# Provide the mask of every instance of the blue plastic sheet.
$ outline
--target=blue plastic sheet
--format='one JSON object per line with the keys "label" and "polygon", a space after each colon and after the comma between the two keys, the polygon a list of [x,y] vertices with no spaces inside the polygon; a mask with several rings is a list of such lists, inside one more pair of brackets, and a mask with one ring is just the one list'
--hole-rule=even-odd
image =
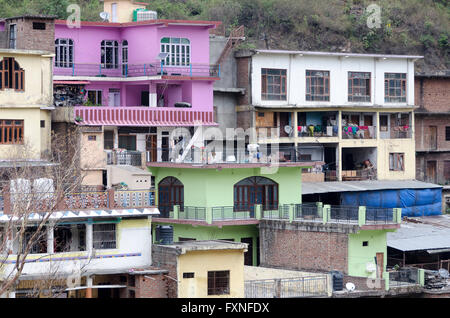
{"label": "blue plastic sheet", "polygon": [[356,205],[379,208],[402,208],[402,216],[421,216],[440,215],[442,212],[442,188],[437,188],[435,189],[409,189],[387,190],[381,190],[358,192],[343,192],[341,195],[341,204],[353,206]]}

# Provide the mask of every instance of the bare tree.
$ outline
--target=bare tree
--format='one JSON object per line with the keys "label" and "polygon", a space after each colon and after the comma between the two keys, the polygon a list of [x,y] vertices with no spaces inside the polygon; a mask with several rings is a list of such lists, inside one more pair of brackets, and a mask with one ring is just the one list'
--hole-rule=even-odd
{"label": "bare tree", "polygon": [[[84,176],[80,167],[80,137],[80,131],[76,127],[68,133],[60,135],[52,134],[52,152],[47,155],[45,162],[30,159],[35,151],[32,146],[25,141],[22,145],[17,145],[6,161],[9,166],[0,168],[0,177],[3,195],[3,208],[4,212],[0,226],[0,296],[14,289],[18,282],[27,263],[27,257],[33,253],[50,254],[56,249],[56,245],[47,249],[47,226],[55,227],[59,221],[52,218],[54,212],[63,210],[67,205],[67,197],[76,192],[80,191]],[[55,268],[51,268],[49,273],[43,273],[42,288],[50,290],[60,278],[56,275]]]}

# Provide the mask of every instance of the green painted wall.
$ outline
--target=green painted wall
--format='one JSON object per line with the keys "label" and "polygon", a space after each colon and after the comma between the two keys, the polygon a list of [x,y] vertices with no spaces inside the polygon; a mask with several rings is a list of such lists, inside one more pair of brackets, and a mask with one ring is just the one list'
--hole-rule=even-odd
{"label": "green painted wall", "polygon": [[278,183],[279,189],[279,203],[284,204],[301,203],[301,167],[279,167],[277,173],[273,174],[261,174],[261,168],[222,168],[221,170],[200,168],[196,169],[188,168],[159,168],[151,167],[149,169],[155,177],[156,191],[158,191],[158,185],[160,181],[166,177],[170,176],[178,178],[184,185],[184,200],[185,206],[211,207],[220,206],[233,206],[234,203],[233,194],[234,185],[243,179],[254,176],[260,176],[268,178]]}
{"label": "green painted wall", "polygon": [[[383,261],[384,265],[383,272],[385,271],[387,260],[387,230],[364,230],[354,234],[349,234],[348,247],[348,274],[352,276],[367,277],[376,278],[376,272],[370,273],[366,271],[366,264],[371,263],[375,264],[375,259],[376,253],[384,253]],[[363,246],[364,241],[368,241],[368,246]]]}
{"label": "green painted wall", "polygon": [[[236,242],[241,242],[241,238],[253,238],[253,265],[256,265],[257,261],[257,239],[259,235],[259,231],[256,225],[244,225],[216,227],[212,226],[193,226],[189,224],[169,224],[173,226],[174,234],[173,242],[179,241],[179,237],[186,238],[193,238],[197,240],[209,240],[232,239]],[[158,223],[152,223],[152,234],[153,242],[155,243],[156,234],[155,231]],[[170,225],[166,223],[159,225]]]}

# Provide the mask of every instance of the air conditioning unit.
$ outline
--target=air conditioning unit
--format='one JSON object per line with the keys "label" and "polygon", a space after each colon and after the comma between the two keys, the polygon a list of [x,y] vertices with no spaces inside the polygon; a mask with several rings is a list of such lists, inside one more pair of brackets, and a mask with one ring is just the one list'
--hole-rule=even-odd
{"label": "air conditioning unit", "polygon": [[144,10],[140,11],[137,11],[136,13],[137,15],[136,20],[139,21],[156,20],[157,18],[157,13],[156,11]]}

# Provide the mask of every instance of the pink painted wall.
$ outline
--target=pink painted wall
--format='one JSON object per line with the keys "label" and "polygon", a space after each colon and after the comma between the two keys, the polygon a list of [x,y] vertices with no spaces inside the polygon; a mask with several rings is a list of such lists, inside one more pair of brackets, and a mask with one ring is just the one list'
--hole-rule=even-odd
{"label": "pink painted wall", "polygon": [[191,43],[191,62],[194,64],[209,64],[209,32],[206,27],[180,26],[172,26],[164,27],[156,25],[121,27],[104,27],[84,26],[78,29],[76,28],[71,29],[64,25],[57,24],[55,27],[55,38],[68,38],[74,40],[74,59],[75,63],[86,63],[99,64],[101,61],[101,42],[104,40],[115,40],[119,42],[119,55],[121,56],[120,45],[124,39],[128,41],[128,64],[142,64],[146,63],[157,62],[157,57],[160,52],[160,40],[164,37],[173,37],[188,38]]}

